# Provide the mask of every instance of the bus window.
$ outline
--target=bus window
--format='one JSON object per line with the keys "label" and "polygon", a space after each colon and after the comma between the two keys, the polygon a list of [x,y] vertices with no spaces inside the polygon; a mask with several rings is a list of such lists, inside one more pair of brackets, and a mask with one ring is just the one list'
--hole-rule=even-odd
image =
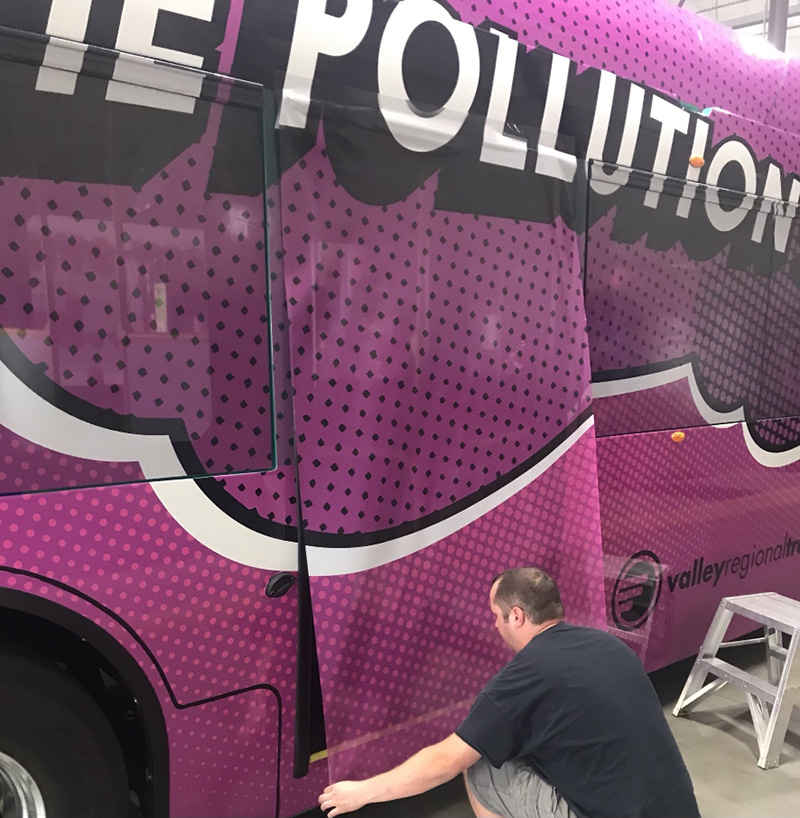
{"label": "bus window", "polygon": [[[35,464],[36,445],[97,461],[78,473],[48,463],[29,469],[24,458],[2,468],[0,491],[38,490],[134,480],[269,470],[275,466],[270,314],[265,221],[264,105],[262,88],[97,49],[86,55],[79,73],[27,64],[13,38],[4,35],[0,65],[0,90],[18,127],[6,131],[2,152],[3,286],[0,302],[0,425],[26,442]],[[155,437],[170,451],[153,453]],[[50,57],[50,64],[69,65],[71,60]],[[79,46],[61,43],[65,54]]]}
{"label": "bus window", "polygon": [[[773,236],[773,217],[766,218],[761,242],[753,241],[763,202],[769,213],[782,204],[721,188],[697,185],[678,179],[594,163],[590,171],[586,247],[586,294],[597,432],[601,436],[752,420],[758,417],[770,338],[772,271],[776,263]],[[745,213],[734,230],[711,230],[704,212],[711,208],[722,214]],[[652,190],[658,192],[656,208],[644,206]]]}

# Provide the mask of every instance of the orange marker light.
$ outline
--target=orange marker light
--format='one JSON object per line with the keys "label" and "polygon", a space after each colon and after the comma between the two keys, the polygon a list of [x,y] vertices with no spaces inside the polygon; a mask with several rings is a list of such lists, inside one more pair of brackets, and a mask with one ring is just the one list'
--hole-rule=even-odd
{"label": "orange marker light", "polygon": [[676,443],[680,443],[684,441],[686,436],[683,431],[674,431],[671,436],[671,440]]}
{"label": "orange marker light", "polygon": [[705,163],[705,158],[699,155],[694,155],[690,158],[689,163],[693,168],[702,168]]}

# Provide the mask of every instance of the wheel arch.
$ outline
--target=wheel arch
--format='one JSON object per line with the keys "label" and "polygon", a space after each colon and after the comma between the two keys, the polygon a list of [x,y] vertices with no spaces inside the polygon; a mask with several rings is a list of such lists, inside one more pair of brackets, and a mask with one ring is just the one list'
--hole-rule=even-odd
{"label": "wheel arch", "polygon": [[[124,685],[136,705],[137,717],[144,732],[147,756],[147,769],[152,772],[147,781],[148,808],[145,818],[169,818],[169,748],[165,717],[157,695],[145,672],[133,656],[107,631],[82,615],[53,601],[17,589],[0,588],[0,612],[25,617],[29,621],[38,619],[57,629],[70,640],[79,640],[85,643],[114,670],[120,683]],[[0,635],[7,635],[11,641],[40,654],[43,650],[29,639],[20,640],[17,634],[7,632],[0,621]]]}

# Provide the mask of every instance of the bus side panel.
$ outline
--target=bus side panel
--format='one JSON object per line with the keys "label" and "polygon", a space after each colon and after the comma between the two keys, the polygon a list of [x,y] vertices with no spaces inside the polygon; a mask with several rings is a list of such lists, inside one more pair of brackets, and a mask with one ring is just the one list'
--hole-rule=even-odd
{"label": "bus side panel", "polygon": [[[172,814],[178,818],[262,818],[275,812],[280,747],[285,755],[285,769],[291,770],[293,693],[295,679],[296,593],[269,600],[263,590],[272,573],[243,563],[271,563],[283,547],[294,555],[297,545],[263,539],[263,552],[246,549],[247,533],[237,520],[219,510],[210,518],[199,489],[182,505],[185,488],[194,482],[183,480],[13,496],[0,499],[4,528],[0,551],[0,575],[8,586],[53,599],[106,627],[141,661],[162,699],[172,748],[169,771],[172,788]],[[271,494],[273,474],[236,475],[245,494]],[[279,705],[289,713],[279,734]],[[20,443],[18,457],[26,457],[33,446]],[[224,557],[218,552],[230,545],[240,548]],[[197,518],[203,521],[206,531],[197,530]],[[293,812],[308,807],[305,798]],[[198,535],[189,534],[181,521]]]}
{"label": "bus side panel", "polygon": [[[50,600],[81,615],[107,632],[136,660],[147,676],[160,702],[166,723],[169,748],[169,767],[154,770],[156,776],[170,775],[170,818],[263,818],[276,815],[280,706],[274,691],[264,688],[222,698],[206,704],[195,704],[187,697],[175,695],[177,689],[162,675],[167,653],[176,652],[172,636],[160,641],[165,647],[156,647],[146,630],[135,634],[110,600],[111,594],[103,596],[103,608],[86,595],[65,590],[58,580],[41,578],[17,568],[12,572],[4,559],[0,571],[0,585]],[[198,676],[214,671],[198,658],[189,672]],[[94,581],[101,573],[94,571],[85,575]],[[75,583],[88,589],[91,584],[88,579]],[[154,628],[157,615],[146,626]]]}
{"label": "bus side panel", "polygon": [[[715,109],[710,115],[716,152],[733,136],[745,142],[764,179],[765,157],[772,157],[767,182],[757,182],[760,197],[666,179],[655,211],[640,217],[650,177],[628,186],[621,200],[631,226],[679,216],[697,227],[678,245],[663,249],[654,230],[627,243],[618,241],[620,214],[591,219],[596,202],[590,193],[590,227],[587,236],[587,303],[598,436],[598,470],[610,626],[637,648],[650,670],[696,652],[722,596],[777,590],[795,596],[798,573],[793,560],[800,521],[793,507],[800,456],[800,389],[797,374],[800,293],[796,271],[799,224],[785,204],[798,160],[792,135]],[[702,220],[722,207],[728,214],[724,239]],[[750,627],[739,621],[733,631]]]}
{"label": "bus side panel", "polygon": [[[359,777],[379,772],[398,763],[426,744],[440,740],[456,728],[479,690],[512,655],[494,629],[487,598],[492,579],[506,568],[533,563],[557,579],[570,622],[601,627],[605,624],[600,576],[602,565],[595,479],[595,439],[591,428],[577,438],[548,469],[519,492],[463,528],[423,550],[381,566],[341,576],[314,576],[312,584],[331,771],[335,779]],[[326,565],[328,556],[315,549],[308,558],[312,574]]]}
{"label": "bus side panel", "polygon": [[[487,599],[492,577],[504,569],[524,564],[539,564],[561,583],[571,620],[601,626],[604,621],[594,439],[588,396],[589,374],[580,263],[582,243],[560,217],[545,225],[438,209],[433,177],[402,199],[382,206],[360,200],[343,188],[321,137],[281,179],[282,248],[289,312],[300,488],[330,759],[334,778],[375,773],[455,728],[469,702],[508,655],[493,629]],[[337,150],[357,158],[366,144],[379,151],[381,135],[355,125],[336,135]],[[575,205],[572,191],[554,185],[553,211]]]}
{"label": "bus side panel", "polygon": [[[721,597],[767,591],[796,596],[800,572],[800,510],[796,501],[800,487],[800,462],[778,468],[775,454],[763,453],[758,463],[748,445],[746,424],[686,429],[684,440],[674,441],[670,430],[599,438],[597,442],[599,478],[610,626],[638,652],[650,671],[698,651]],[[753,630],[753,623],[734,619],[731,634]]]}

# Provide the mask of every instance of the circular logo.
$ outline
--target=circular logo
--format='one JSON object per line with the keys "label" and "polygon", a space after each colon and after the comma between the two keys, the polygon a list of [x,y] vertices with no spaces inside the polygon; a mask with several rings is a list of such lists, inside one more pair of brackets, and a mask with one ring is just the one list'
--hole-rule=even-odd
{"label": "circular logo", "polygon": [[636,553],[628,560],[617,578],[613,589],[611,605],[614,622],[622,630],[631,631],[642,627],[654,609],[659,599],[661,587],[661,562],[653,552],[644,550]]}

